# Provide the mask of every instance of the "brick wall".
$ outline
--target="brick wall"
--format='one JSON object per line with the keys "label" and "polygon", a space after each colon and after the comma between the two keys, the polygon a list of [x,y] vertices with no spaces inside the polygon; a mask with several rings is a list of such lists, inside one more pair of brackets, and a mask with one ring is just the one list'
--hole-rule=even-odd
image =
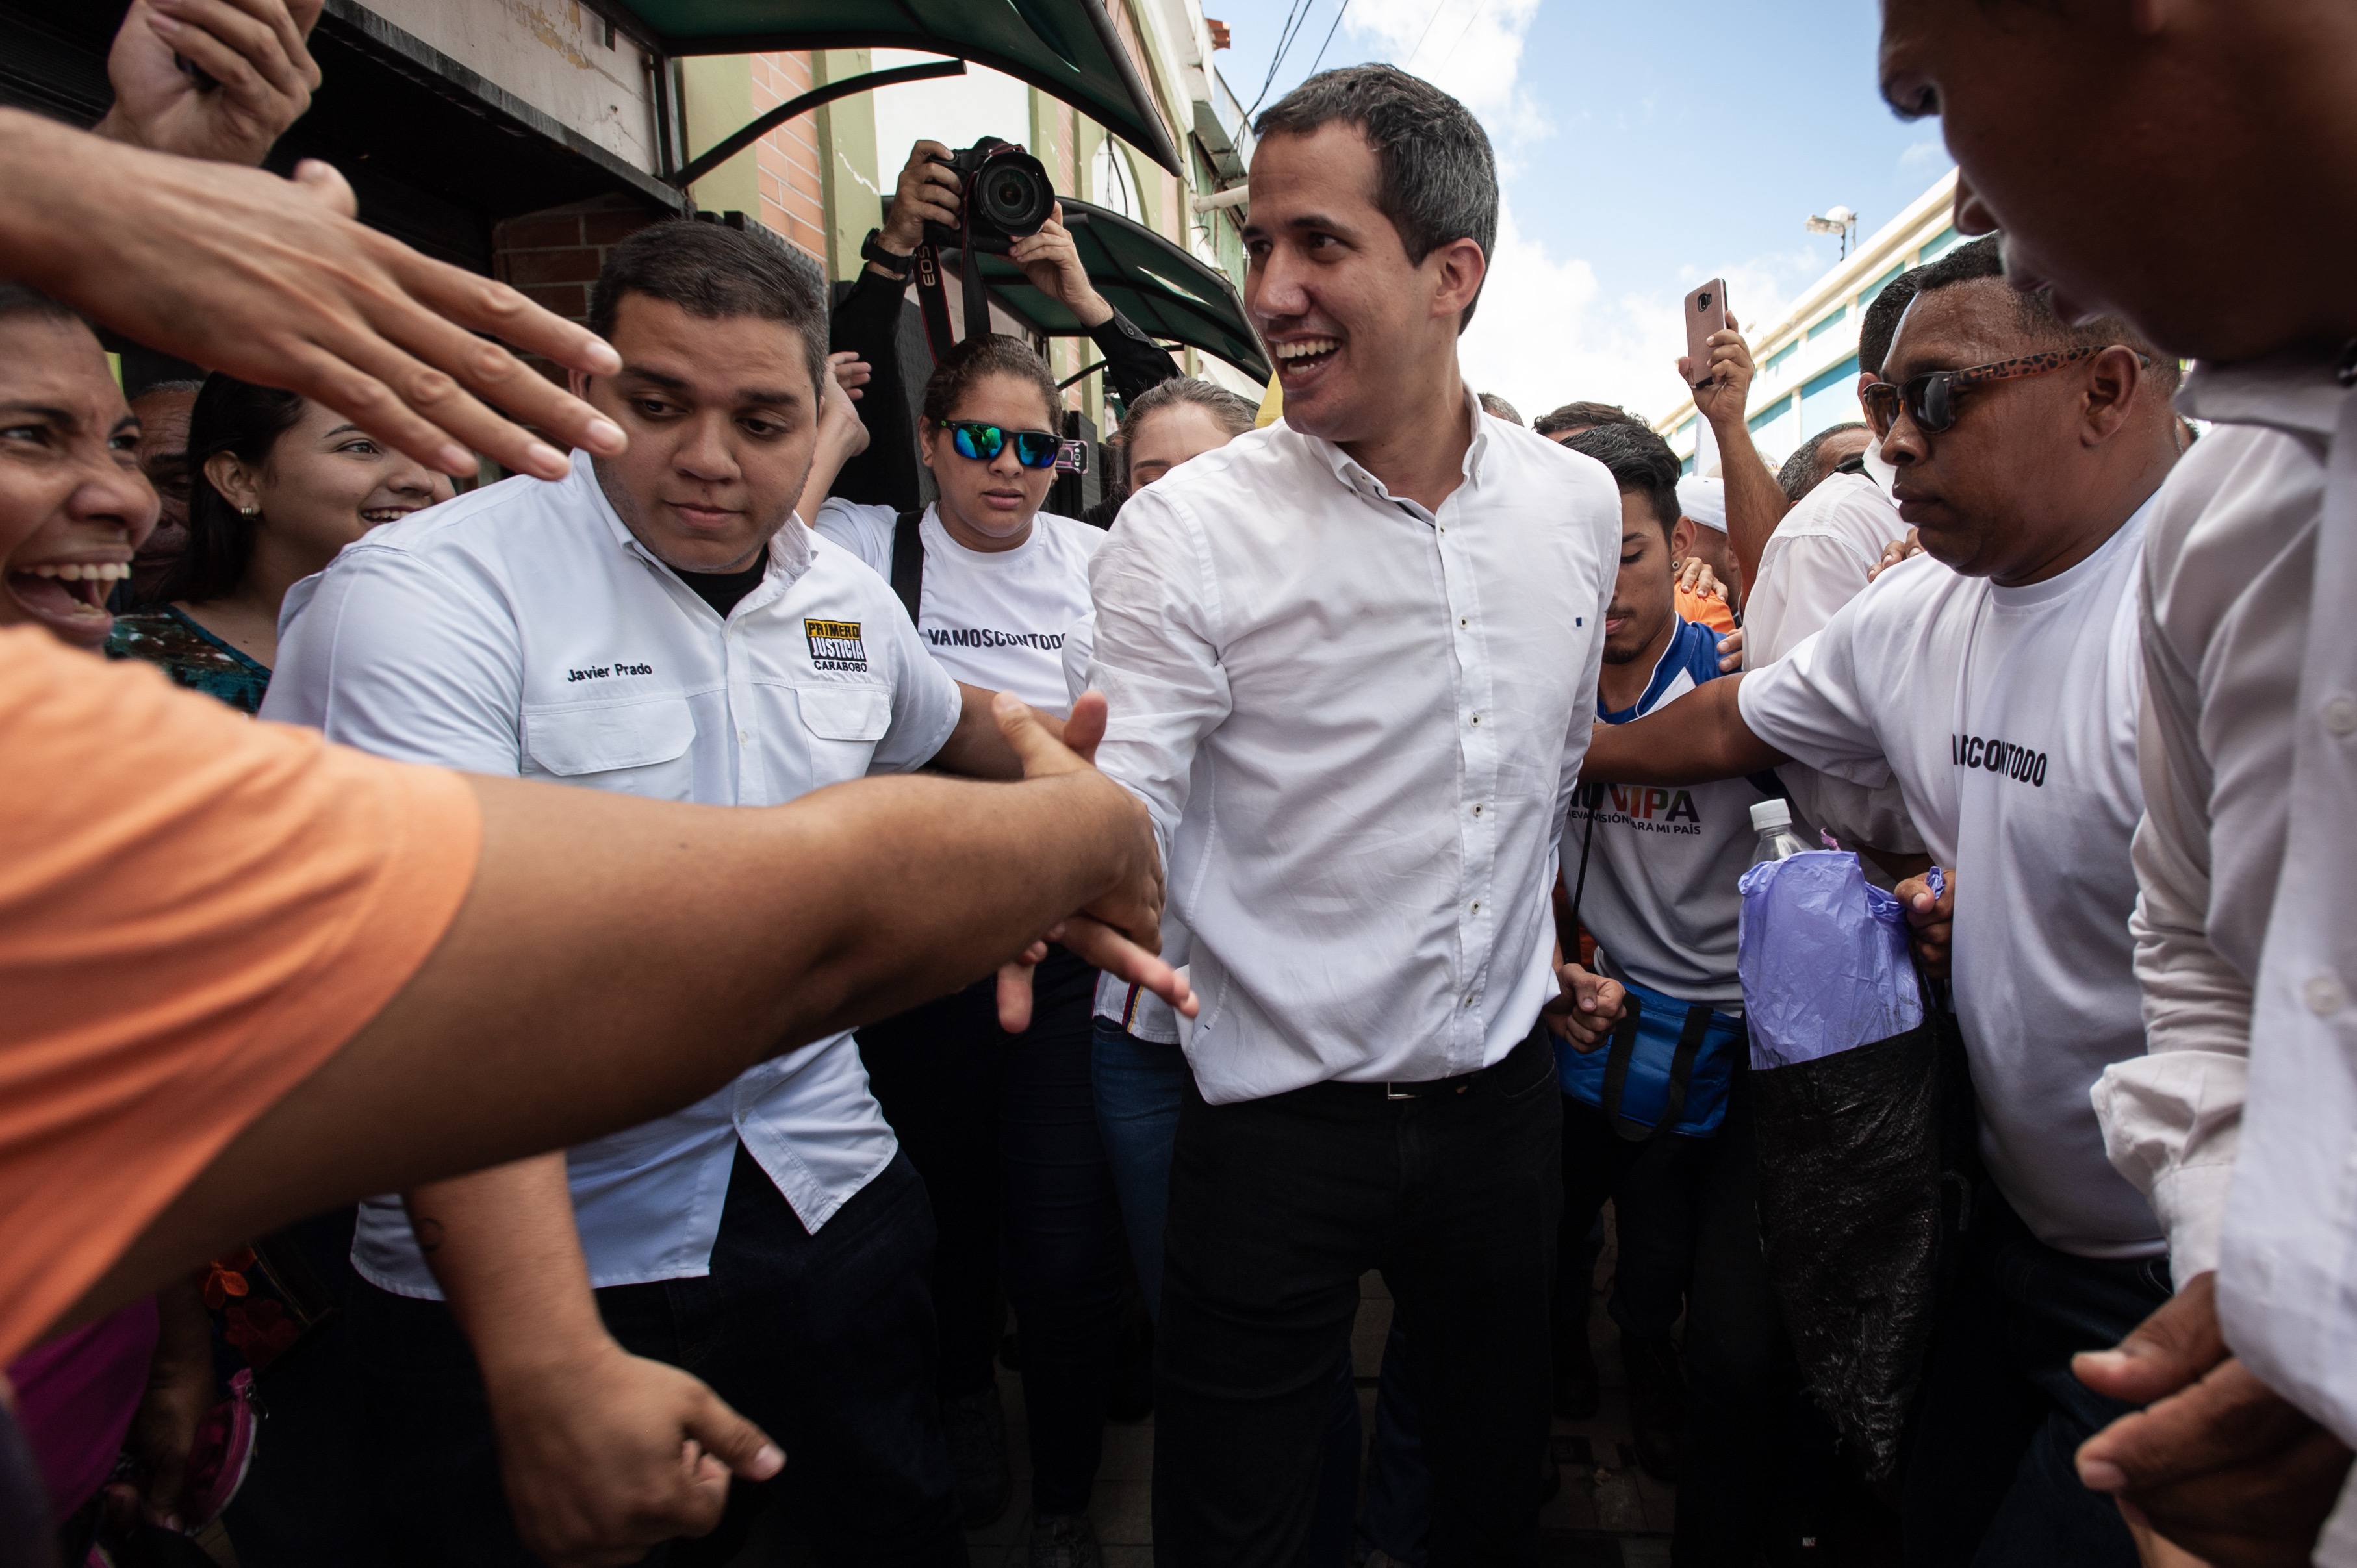
{"label": "brick wall", "polygon": [[[804,113],[769,134],[755,144],[761,210],[748,214],[817,260],[823,270],[827,256],[826,224],[823,180],[814,116]],[[756,116],[811,90],[815,81],[812,57],[806,52],[774,52],[750,56],[752,108]]]}
{"label": "brick wall", "polygon": [[631,233],[663,216],[661,212],[618,197],[519,216],[498,224],[493,231],[494,274],[554,313],[577,321],[587,319],[588,288],[598,274],[608,251]]}

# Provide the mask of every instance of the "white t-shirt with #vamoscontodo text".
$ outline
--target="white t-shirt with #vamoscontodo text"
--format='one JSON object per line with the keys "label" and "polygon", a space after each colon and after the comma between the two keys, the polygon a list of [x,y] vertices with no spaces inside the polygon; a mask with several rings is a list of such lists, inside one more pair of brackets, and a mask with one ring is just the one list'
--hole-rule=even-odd
{"label": "white t-shirt with #vamoscontodo text", "polygon": [[1806,765],[1872,788],[1895,782],[1932,856],[1956,872],[1953,980],[1982,1122],[1982,1153],[2001,1191],[2041,1240],[2069,1253],[2111,1259],[2163,1253],[2165,1236],[2146,1197],[2110,1166],[2089,1091],[2107,1064],[2144,1054],[2144,1028],[2128,924],[2137,892],[2129,843],[2144,808],[2136,749],[2142,674],[2136,587],[2148,501],[2090,558],[2047,582],[2009,588],[1959,575],[1927,555],[1900,562],[1781,660],[1745,675],[1738,694],[1744,722],[1759,737]]}
{"label": "white t-shirt with #vamoscontodo text", "polygon": [[[1045,512],[1035,514],[1029,537],[1020,545],[1004,552],[972,551],[951,538],[933,506],[927,508],[920,524],[925,564],[916,625],[920,639],[953,679],[988,691],[1010,691],[1035,707],[1061,715],[1071,706],[1063,664],[1064,641],[1073,624],[1091,612],[1088,564],[1106,537],[1104,532],[1076,520]],[[811,524],[816,532],[851,551],[888,581],[898,513],[891,507],[829,499]]]}

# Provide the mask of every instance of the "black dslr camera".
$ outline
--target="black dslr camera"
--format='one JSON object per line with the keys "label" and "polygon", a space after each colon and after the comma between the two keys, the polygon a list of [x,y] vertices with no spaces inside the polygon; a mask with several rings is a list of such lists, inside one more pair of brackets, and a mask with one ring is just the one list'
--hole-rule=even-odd
{"label": "black dslr camera", "polygon": [[1019,145],[987,135],[971,146],[937,161],[954,170],[960,178],[963,232],[928,222],[927,240],[941,248],[963,248],[999,254],[1007,253],[1016,239],[1034,234],[1050,217],[1057,198],[1044,166]]}

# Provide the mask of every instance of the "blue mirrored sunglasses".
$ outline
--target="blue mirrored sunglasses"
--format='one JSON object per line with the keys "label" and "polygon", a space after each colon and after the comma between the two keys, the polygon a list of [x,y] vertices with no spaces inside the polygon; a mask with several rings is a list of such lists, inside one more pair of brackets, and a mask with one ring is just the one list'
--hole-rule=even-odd
{"label": "blue mirrored sunglasses", "polygon": [[1051,432],[1033,430],[1009,431],[995,424],[968,421],[952,421],[948,424],[956,451],[966,458],[985,462],[996,459],[1011,438],[1018,461],[1027,467],[1043,470],[1056,466],[1061,439]]}

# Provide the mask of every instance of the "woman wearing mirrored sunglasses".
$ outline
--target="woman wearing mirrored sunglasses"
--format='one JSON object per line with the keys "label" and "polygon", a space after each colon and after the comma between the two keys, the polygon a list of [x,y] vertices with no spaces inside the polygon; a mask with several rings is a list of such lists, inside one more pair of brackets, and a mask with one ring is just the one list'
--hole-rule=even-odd
{"label": "woman wearing mirrored sunglasses", "polygon": [[[928,1187],[937,1230],[933,1302],[941,1337],[938,1389],[969,1524],[987,1523],[1012,1497],[996,1371],[999,1261],[1021,1333],[1021,1368],[1033,1476],[1033,1561],[1071,1560],[1082,1536],[1094,1546],[1088,1513],[1114,1367],[1123,1287],[1123,1238],[1115,1193],[1094,1115],[1090,1063],[1096,971],[1059,947],[1034,973],[1034,1020],[1020,1036],[997,1028],[994,981],[859,1030],[857,1038],[875,1094]],[[966,340],[941,360],[925,388],[918,436],[940,497],[920,513],[831,499],[819,508],[813,527],[896,584],[932,655],[961,682],[1013,693],[1039,708],[1061,714],[1071,706],[1061,658],[1066,638],[1091,608],[1087,565],[1105,533],[1079,521],[1039,511],[1055,475],[1061,397],[1044,361],[1019,339],[996,335]]]}

